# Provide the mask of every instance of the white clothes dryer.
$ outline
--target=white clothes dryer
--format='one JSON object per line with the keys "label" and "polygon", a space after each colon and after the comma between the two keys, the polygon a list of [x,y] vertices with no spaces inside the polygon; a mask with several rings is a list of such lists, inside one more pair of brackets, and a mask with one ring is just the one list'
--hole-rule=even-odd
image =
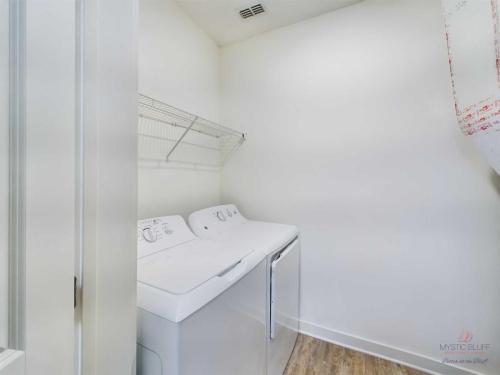
{"label": "white clothes dryer", "polygon": [[300,286],[300,245],[299,232],[296,226],[248,220],[243,216],[235,205],[230,204],[208,208],[192,213],[189,218],[189,224],[195,234],[200,238],[213,240],[231,246],[241,246],[255,249],[256,252],[266,259],[266,317],[267,375],[279,375],[283,374],[297,339],[299,324]]}

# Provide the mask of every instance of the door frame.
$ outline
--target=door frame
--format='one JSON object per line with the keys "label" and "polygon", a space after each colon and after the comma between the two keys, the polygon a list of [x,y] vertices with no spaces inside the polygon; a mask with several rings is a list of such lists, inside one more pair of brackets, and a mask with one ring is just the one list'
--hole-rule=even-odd
{"label": "door frame", "polygon": [[[10,6],[11,79],[10,84],[10,221],[10,267],[9,339],[11,347],[26,350],[27,372],[39,370],[38,374],[63,372],[88,375],[135,374],[136,330],[136,240],[137,200],[137,30],[138,0],[45,0],[43,8],[37,0],[7,0]],[[38,325],[55,312],[43,305],[43,295],[48,290],[40,290],[40,283],[46,287],[58,277],[64,298],[60,305],[65,314],[72,313],[71,331],[74,335],[74,358],[63,358],[64,366],[55,369],[49,358],[57,356],[47,350],[61,342],[61,336],[49,337],[48,328]],[[43,218],[43,214],[51,215],[39,186],[51,201],[54,195],[48,187],[53,175],[69,181],[59,202],[52,206],[62,216],[63,240],[58,240]],[[54,245],[51,253],[62,255],[65,262],[71,261],[71,270],[62,275],[53,275],[43,248],[43,240]],[[50,101],[50,84],[44,96],[44,84],[49,78],[55,81],[62,104]],[[80,295],[77,311],[73,310],[73,275],[77,275]],[[62,161],[63,172],[50,169],[51,157],[59,160],[63,152],[68,158]],[[59,136],[72,138],[63,144],[56,141]],[[41,137],[47,144],[35,145],[36,137]],[[57,135],[49,139],[44,129]],[[40,170],[47,171],[47,179],[42,178]],[[43,349],[43,334],[49,346]],[[68,320],[64,318],[64,326],[69,327]],[[40,275],[40,270],[47,272],[46,276]],[[50,147],[49,143],[64,148]]]}
{"label": "door frame", "polygon": [[8,341],[10,349],[23,350],[25,341],[25,245],[23,233],[25,232],[24,212],[25,208],[25,164],[26,160],[25,149],[25,110],[24,106],[25,86],[25,3],[18,1],[9,1],[9,74],[10,78],[9,87],[9,251],[9,294]]}
{"label": "door frame", "polygon": [[103,375],[112,374],[135,375],[136,339],[136,288],[137,240],[136,236],[137,212],[137,58],[138,0],[86,0],[78,6],[79,58],[80,95],[81,147],[82,158],[81,171],[82,248],[81,255],[82,264],[82,327],[81,370],[84,375]]}

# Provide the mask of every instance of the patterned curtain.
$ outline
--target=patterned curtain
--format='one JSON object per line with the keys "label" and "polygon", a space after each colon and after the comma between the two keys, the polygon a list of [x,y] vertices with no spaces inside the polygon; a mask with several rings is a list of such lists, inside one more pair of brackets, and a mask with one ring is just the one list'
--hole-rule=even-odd
{"label": "patterned curtain", "polygon": [[459,126],[464,134],[471,137],[495,170],[500,174],[500,27],[498,9],[498,0],[442,0],[445,20],[445,29],[448,48],[450,69],[456,113]]}

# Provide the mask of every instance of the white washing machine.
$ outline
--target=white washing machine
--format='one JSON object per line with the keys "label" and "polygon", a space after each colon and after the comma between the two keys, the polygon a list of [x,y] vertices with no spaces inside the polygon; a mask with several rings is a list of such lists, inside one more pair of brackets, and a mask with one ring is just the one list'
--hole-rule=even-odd
{"label": "white washing machine", "polygon": [[196,238],[181,216],[169,216],[138,221],[138,345],[137,374],[144,375],[248,375],[266,374],[266,348],[265,301],[266,297],[265,262],[260,254],[250,247],[241,244],[237,246]]}
{"label": "white washing machine", "polygon": [[294,226],[254,221],[249,220],[242,216],[235,205],[224,205],[209,208],[192,213],[189,218],[189,224],[196,235],[201,238],[213,240],[228,245],[249,247],[254,249],[266,259],[266,317],[267,375],[279,375],[283,374],[295,344],[297,337],[299,325],[300,281],[300,249],[299,230]]}

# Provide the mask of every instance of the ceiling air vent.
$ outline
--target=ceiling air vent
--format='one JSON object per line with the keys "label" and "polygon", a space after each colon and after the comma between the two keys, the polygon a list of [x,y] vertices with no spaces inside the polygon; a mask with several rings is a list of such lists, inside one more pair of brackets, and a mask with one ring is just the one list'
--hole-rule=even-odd
{"label": "ceiling air vent", "polygon": [[258,4],[253,6],[252,5],[251,9],[254,15],[255,15],[266,12],[262,4]]}
{"label": "ceiling air vent", "polygon": [[252,17],[265,12],[265,7],[261,4],[257,4],[250,7],[240,10],[239,13],[242,18],[245,19]]}

